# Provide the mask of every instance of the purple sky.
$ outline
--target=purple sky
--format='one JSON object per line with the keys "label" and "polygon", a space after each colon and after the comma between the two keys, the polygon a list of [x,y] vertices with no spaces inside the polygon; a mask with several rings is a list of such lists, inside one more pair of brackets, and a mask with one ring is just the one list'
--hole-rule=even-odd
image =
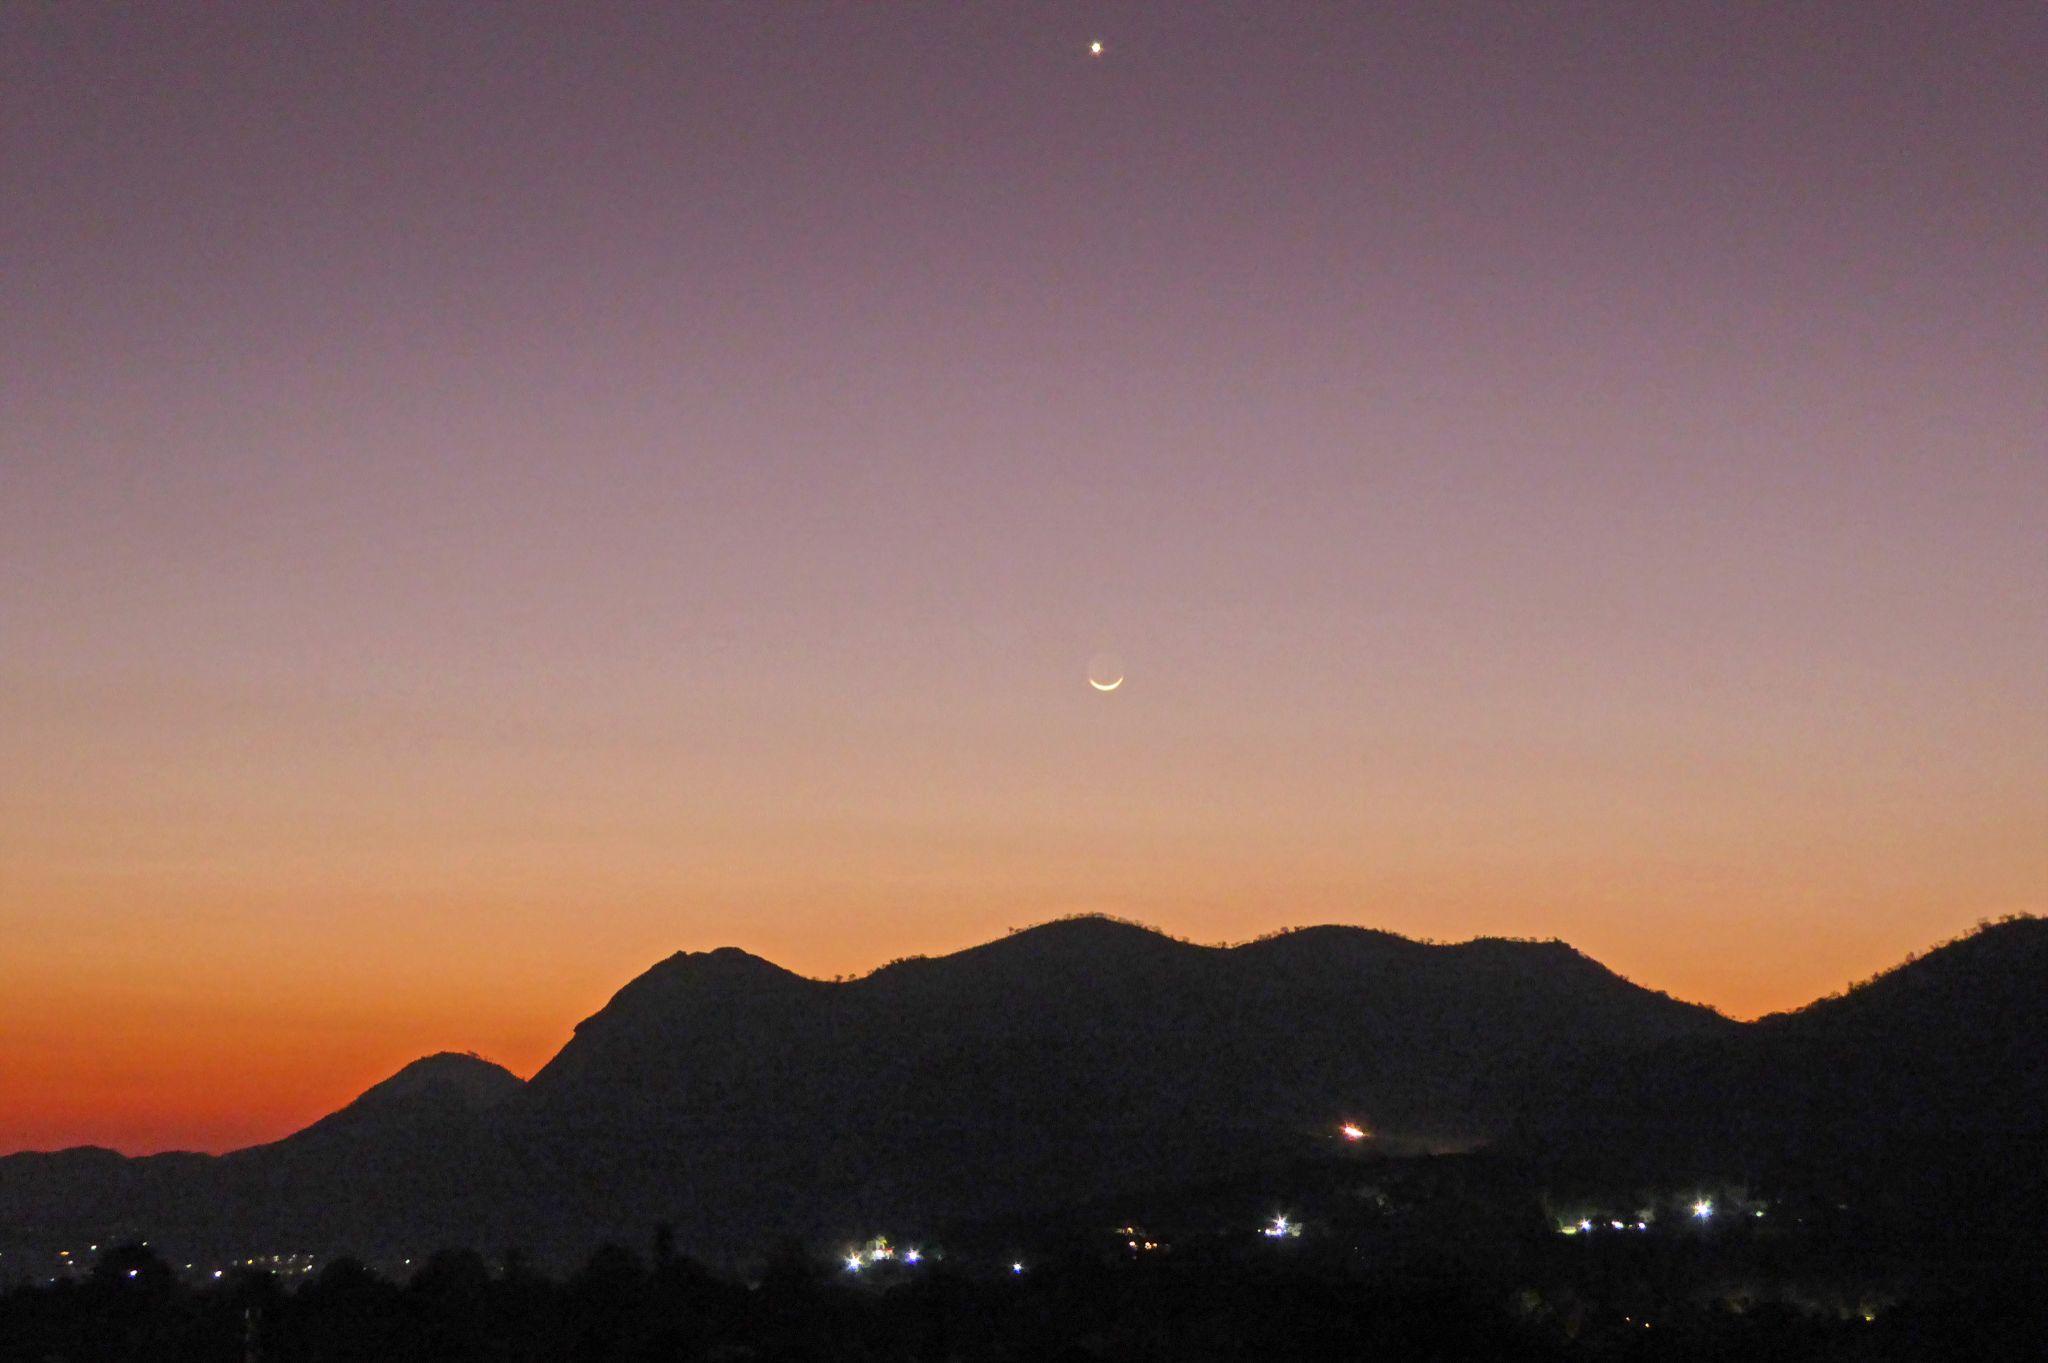
{"label": "purple sky", "polygon": [[[828,974],[1077,909],[1111,909],[1208,940],[1331,918],[1425,935],[1560,935],[1641,980],[1744,1013],[1795,1005],[1989,915],[2048,906],[2048,6],[2036,3],[1259,4],[7,5],[0,19],[0,783],[0,991],[46,1020],[0,1049],[53,1118],[0,1107],[0,1140],[228,1141],[243,1117],[182,1113],[108,1057],[148,1026],[166,1058],[226,1052],[219,1006],[290,1019],[278,1055],[318,1052],[334,1085],[450,1044],[533,1066],[617,983],[668,950],[732,942]],[[1111,648],[1130,673],[1113,697],[1086,688],[1087,660]],[[106,1089],[63,1087],[91,1052]]]}

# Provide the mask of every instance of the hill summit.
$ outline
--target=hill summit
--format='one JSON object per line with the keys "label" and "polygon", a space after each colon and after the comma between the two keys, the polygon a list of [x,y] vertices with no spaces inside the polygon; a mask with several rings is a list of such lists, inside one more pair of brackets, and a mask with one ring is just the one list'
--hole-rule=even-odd
{"label": "hill summit", "polygon": [[521,1090],[525,1083],[510,1071],[473,1053],[441,1052],[412,1062],[369,1089],[343,1108],[320,1121],[300,1135],[318,1131],[440,1121],[483,1113]]}

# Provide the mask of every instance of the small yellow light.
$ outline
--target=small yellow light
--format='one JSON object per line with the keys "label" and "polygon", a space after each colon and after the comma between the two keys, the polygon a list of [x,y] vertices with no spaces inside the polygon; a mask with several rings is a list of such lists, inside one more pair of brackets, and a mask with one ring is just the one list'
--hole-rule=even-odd
{"label": "small yellow light", "polygon": [[1089,49],[1090,56],[1099,57],[1103,55],[1104,51],[1104,44],[1099,40],[1090,42]]}

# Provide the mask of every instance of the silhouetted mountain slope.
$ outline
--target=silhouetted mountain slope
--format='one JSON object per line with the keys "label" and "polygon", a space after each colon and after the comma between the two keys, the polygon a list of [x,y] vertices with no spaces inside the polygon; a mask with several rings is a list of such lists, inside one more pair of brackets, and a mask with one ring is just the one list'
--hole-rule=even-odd
{"label": "silhouetted mountain slope", "polygon": [[444,1052],[415,1061],[365,1092],[345,1108],[280,1141],[223,1155],[211,1171],[211,1194],[218,1216],[265,1243],[401,1247],[425,1237],[432,1243],[467,1243],[501,1222],[518,1180],[509,1172],[490,1120],[491,1112],[524,1086],[510,1071],[473,1055]]}
{"label": "silhouetted mountain slope", "polygon": [[1563,1130],[1641,1140],[1667,1148],[1739,1150],[1759,1154],[1802,1148],[1813,1155],[1875,1149],[1888,1144],[2041,1136],[2048,1131],[2048,919],[2015,919],[1988,926],[1838,996],[1719,1035],[1685,1038],[1627,1057],[1587,1077],[1551,1118]]}
{"label": "silhouetted mountain slope", "polygon": [[336,1112],[279,1141],[222,1155],[170,1154],[131,1159],[91,1147],[0,1158],[0,1240],[66,1229],[109,1238],[158,1237],[233,1252],[346,1244],[371,1249],[413,1244],[420,1237],[465,1244],[478,1227],[502,1219],[495,1208],[509,1197],[499,1145],[483,1115],[524,1086],[515,1074],[474,1056],[444,1053],[413,1062]]}
{"label": "silhouetted mountain slope", "polygon": [[15,1242],[74,1227],[118,1226],[133,1209],[166,1206],[200,1183],[215,1160],[212,1156],[181,1152],[130,1158],[99,1147],[77,1147],[55,1152],[24,1152],[0,1157],[0,1239]]}
{"label": "silhouetted mountain slope", "polygon": [[388,1135],[425,1132],[452,1123],[461,1124],[523,1089],[523,1082],[509,1070],[469,1053],[443,1052],[412,1062],[344,1107],[279,1143],[303,1145],[343,1139],[375,1139]]}

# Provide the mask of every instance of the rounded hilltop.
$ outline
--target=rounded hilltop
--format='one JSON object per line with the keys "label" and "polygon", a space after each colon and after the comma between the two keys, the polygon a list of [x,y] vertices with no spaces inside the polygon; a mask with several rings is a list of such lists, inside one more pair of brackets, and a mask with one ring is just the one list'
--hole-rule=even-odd
{"label": "rounded hilltop", "polygon": [[472,1052],[443,1051],[415,1060],[359,1097],[357,1103],[373,1099],[391,1102],[407,1102],[437,1094],[446,1094],[474,1112],[488,1108],[523,1087],[523,1081],[511,1071]]}
{"label": "rounded hilltop", "polygon": [[471,1052],[439,1052],[414,1061],[368,1089],[344,1107],[286,1139],[287,1143],[343,1137],[357,1138],[367,1134],[399,1128],[464,1122],[495,1108],[525,1087],[524,1081],[509,1070]]}

